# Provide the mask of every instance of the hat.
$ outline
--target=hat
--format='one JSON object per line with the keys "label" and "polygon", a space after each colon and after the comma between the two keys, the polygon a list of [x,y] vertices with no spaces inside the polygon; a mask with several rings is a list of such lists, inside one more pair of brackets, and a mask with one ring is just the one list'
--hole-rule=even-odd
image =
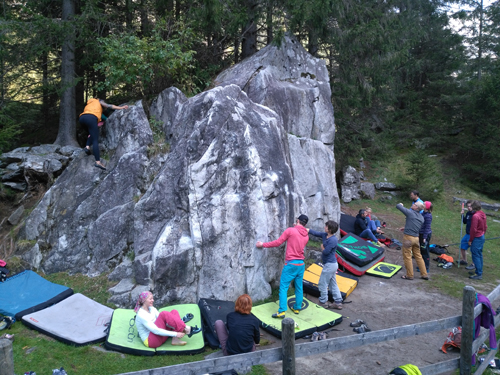
{"label": "hat", "polygon": [[297,218],[302,225],[306,225],[308,221],[308,217],[306,215],[302,214]]}
{"label": "hat", "polygon": [[432,204],[430,201],[425,201],[424,203],[425,205],[425,209],[428,210],[429,210]]}

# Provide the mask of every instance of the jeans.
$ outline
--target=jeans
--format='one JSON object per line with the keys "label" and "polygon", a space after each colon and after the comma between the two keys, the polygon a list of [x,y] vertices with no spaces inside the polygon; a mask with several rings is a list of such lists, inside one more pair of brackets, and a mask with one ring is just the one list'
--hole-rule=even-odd
{"label": "jeans", "polygon": [[475,266],[477,275],[481,276],[483,272],[483,256],[482,254],[485,241],[484,235],[482,235],[482,236],[474,238],[471,245],[471,252],[472,260]]}
{"label": "jeans", "polygon": [[333,263],[328,263],[324,264],[322,272],[319,279],[318,286],[320,293],[319,302],[324,303],[328,301],[328,289],[330,290],[333,296],[335,303],[340,304],[342,303],[342,298],[341,293],[337,284],[336,278],[336,274],[338,267],[338,263],[337,262]]}
{"label": "jeans", "polygon": [[294,309],[300,310],[302,306],[303,298],[303,277],[305,270],[305,264],[303,260],[291,260],[286,262],[283,268],[280,281],[279,296],[279,313],[285,312],[288,308],[287,303],[287,292],[290,284],[292,280],[294,281],[295,293],[295,302]]}
{"label": "jeans", "polygon": [[91,114],[85,114],[80,116],[79,120],[80,124],[81,124],[87,128],[90,135],[87,139],[86,146],[91,146],[91,152],[92,150],[96,161],[100,161],[100,155],[98,142],[99,140],[99,135],[98,120],[96,116]]}
{"label": "jeans", "polygon": [[377,242],[378,240],[370,229],[365,229],[364,231],[359,234],[359,237],[371,239],[373,241]]}

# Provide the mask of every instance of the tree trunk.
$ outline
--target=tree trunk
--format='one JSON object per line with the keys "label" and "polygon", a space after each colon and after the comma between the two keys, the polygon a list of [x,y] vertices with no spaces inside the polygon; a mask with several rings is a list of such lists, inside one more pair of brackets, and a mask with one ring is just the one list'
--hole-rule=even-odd
{"label": "tree trunk", "polygon": [[[61,76],[62,93],[60,103],[60,109],[59,130],[55,144],[78,146],[76,139],[75,99],[75,72],[74,49],[74,31],[68,27],[62,49]],[[70,23],[75,13],[75,7],[74,0],[63,0],[62,21],[70,26]]]}
{"label": "tree trunk", "polygon": [[248,20],[244,30],[243,31],[243,36],[241,46],[241,59],[244,59],[252,55],[257,52],[257,17],[256,10],[258,2],[254,0],[247,0],[245,3],[247,8]]}

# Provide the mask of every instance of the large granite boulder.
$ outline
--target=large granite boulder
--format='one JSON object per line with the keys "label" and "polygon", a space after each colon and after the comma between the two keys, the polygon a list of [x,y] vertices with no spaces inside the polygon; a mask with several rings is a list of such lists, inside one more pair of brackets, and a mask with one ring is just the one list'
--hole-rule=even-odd
{"label": "large granite boulder", "polygon": [[176,88],[166,89],[152,104],[149,110],[156,129],[160,123],[170,150],[160,156],[155,153],[153,134],[141,102],[110,116],[101,146],[109,156],[106,173],[93,166],[93,158],[81,153],[68,166],[25,221],[24,238],[37,242],[23,257],[45,272],[71,271],[94,275],[110,271],[109,278],[120,282],[112,291],[111,302],[126,306],[143,290],[152,289],[159,304],[178,302],[196,302],[200,297],[233,300],[242,293],[248,293],[255,299],[267,298],[278,283],[284,258],[284,249],[256,249],[255,242],[274,240],[302,213],[308,214],[310,228],[322,230],[325,220],[339,220],[340,210],[336,187],[333,149],[334,127],[329,85],[324,62],[309,56],[301,46],[287,37],[280,48],[270,46],[219,76],[217,87],[188,99]]}

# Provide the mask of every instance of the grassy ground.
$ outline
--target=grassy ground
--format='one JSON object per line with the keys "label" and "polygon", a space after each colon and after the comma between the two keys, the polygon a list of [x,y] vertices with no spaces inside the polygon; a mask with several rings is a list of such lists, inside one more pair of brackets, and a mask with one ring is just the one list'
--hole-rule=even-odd
{"label": "grassy ground", "polygon": [[[18,322],[13,327],[10,332],[16,335],[14,349],[15,370],[18,375],[31,370],[41,374],[49,374],[55,368],[64,367],[70,374],[115,374],[202,360],[206,354],[214,352],[207,347],[206,353],[190,356],[165,356],[143,357],[104,351],[102,345],[94,345],[76,348],[62,343],[28,328]],[[443,166],[442,173],[445,190],[434,202],[433,221],[432,226],[433,232],[432,243],[443,245],[460,242],[461,225],[460,204],[453,201],[453,196],[490,202],[487,198],[464,187],[452,169]],[[486,241],[484,248],[484,272],[482,281],[469,281],[467,272],[463,267],[444,270],[436,266],[436,262],[431,261],[431,281],[423,286],[431,290],[461,298],[464,285],[472,285],[480,292],[486,295],[500,283],[500,240]],[[409,208],[410,200],[406,193],[401,196],[385,202],[378,200],[383,194],[379,194],[375,200],[366,200],[354,201],[342,207],[343,212],[354,213],[361,208],[369,206],[373,209],[373,213],[383,221],[387,221],[386,235],[401,240],[403,235],[397,228],[404,226],[404,216],[394,207],[399,201]],[[113,285],[107,279],[106,275],[91,279],[81,275],[70,276],[64,273],[44,275],[48,280],[71,287],[75,291],[106,305],[109,297],[108,289]],[[390,181],[398,169],[390,166],[373,166],[365,172],[368,181],[375,182],[386,180]],[[488,230],[486,238],[500,236],[500,222],[496,222],[494,218],[488,215]],[[268,374],[263,366],[254,366],[251,374],[258,375]],[[276,289],[266,301],[255,302],[257,304],[278,300],[278,294]],[[449,246],[451,255],[456,259],[458,245]],[[311,241],[311,247],[319,245]],[[293,294],[293,290],[289,290],[289,294]]]}

